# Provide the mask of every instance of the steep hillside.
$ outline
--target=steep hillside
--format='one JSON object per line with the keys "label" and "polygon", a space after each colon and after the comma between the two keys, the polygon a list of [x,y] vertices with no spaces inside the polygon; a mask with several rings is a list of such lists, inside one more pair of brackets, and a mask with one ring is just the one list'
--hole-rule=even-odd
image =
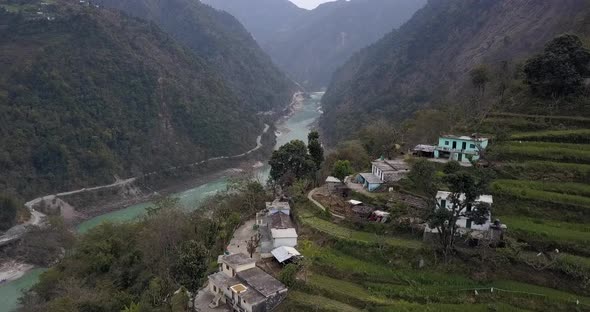
{"label": "steep hillside", "polygon": [[[271,56],[275,63],[303,85],[312,89],[317,89],[327,86],[333,72],[358,50],[374,42],[393,29],[398,27],[410,18],[414,12],[424,5],[425,0],[365,0],[339,1],[326,3],[311,11],[303,10],[289,6],[280,1],[270,7],[267,0],[246,1],[232,0],[207,0],[212,6],[228,11],[242,21],[254,35],[262,46]],[[270,8],[283,4],[277,15]],[[278,16],[284,17],[278,20]]]}
{"label": "steep hillside", "polygon": [[261,43],[265,43],[273,38],[279,33],[288,32],[297,19],[307,14],[307,10],[298,7],[289,0],[257,0],[251,1],[229,0],[202,0],[202,2],[210,5],[217,9],[229,12],[234,16],[254,35],[256,40]]}
{"label": "steep hillside", "polygon": [[171,0],[167,1],[145,0],[98,0],[92,2],[104,6],[121,10],[133,16],[154,22],[164,31],[210,63],[215,71],[219,72],[230,88],[245,105],[261,111],[283,108],[288,104],[295,87],[293,83],[273,65],[271,60],[260,48],[252,37],[236,19],[227,13],[216,10],[195,0]]}
{"label": "steep hillside", "polygon": [[216,155],[225,155],[252,148],[263,126],[256,118],[253,110],[246,109],[205,61],[179,45],[153,24],[126,17],[121,13],[61,0],[43,8],[43,14],[12,14],[0,7],[0,106],[0,189],[26,196],[113,181],[114,175],[125,176],[135,175],[176,164],[190,162]]}
{"label": "steep hillside", "polygon": [[443,107],[456,103],[469,95],[462,93],[461,87],[469,83],[469,72],[481,65],[488,65],[501,74],[501,64],[516,64],[524,58],[541,50],[544,44],[558,34],[570,31],[578,31],[580,24],[587,18],[588,2],[581,0],[552,1],[474,0],[430,0],[427,6],[415,14],[413,18],[396,32],[392,32],[375,44],[354,55],[347,64],[338,70],[324,99],[324,115],[320,124],[333,143],[350,135],[369,120],[379,118],[396,121],[401,121],[420,109],[431,107]]}

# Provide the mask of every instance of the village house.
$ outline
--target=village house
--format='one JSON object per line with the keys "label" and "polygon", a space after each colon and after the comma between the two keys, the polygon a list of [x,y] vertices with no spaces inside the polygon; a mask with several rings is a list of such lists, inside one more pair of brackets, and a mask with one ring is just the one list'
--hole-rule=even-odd
{"label": "village house", "polygon": [[209,307],[214,308],[218,307],[220,303],[224,303],[231,307],[233,311],[246,312],[266,312],[271,311],[275,308],[286,298],[288,288],[279,281],[256,266],[256,261],[243,254],[239,253],[230,255],[223,255],[218,257],[219,272],[213,274],[208,277],[208,290],[215,296]]}
{"label": "village house", "polygon": [[[491,213],[490,213],[485,223],[480,225],[473,223],[469,218],[462,217],[457,220],[457,225],[461,228],[482,231],[487,231],[492,223],[491,220]],[[448,209],[452,209],[452,203],[448,197],[453,193],[445,191],[438,191],[436,197],[438,207]],[[475,203],[486,203],[491,206],[493,203],[493,199],[492,195],[481,195],[476,199]],[[459,200],[463,201],[465,197],[462,193]]]}
{"label": "village house", "polygon": [[290,206],[288,202],[283,202],[276,201],[274,202],[266,202],[266,209],[258,213],[256,222],[260,236],[260,251],[262,257],[272,257],[271,250],[284,246],[289,247],[295,247],[298,243],[298,235],[290,215]]}
{"label": "village house", "polygon": [[386,160],[382,158],[372,162],[372,173],[360,173],[357,177],[357,182],[360,183],[371,192],[376,190],[384,184],[390,182],[395,182],[400,180],[408,174],[409,167],[403,159]]}
{"label": "village house", "polygon": [[474,136],[466,136],[444,135],[439,138],[438,145],[434,150],[434,158],[453,160],[464,163],[469,163],[471,160],[476,161],[480,159],[480,151],[485,149],[488,145],[488,139]]}

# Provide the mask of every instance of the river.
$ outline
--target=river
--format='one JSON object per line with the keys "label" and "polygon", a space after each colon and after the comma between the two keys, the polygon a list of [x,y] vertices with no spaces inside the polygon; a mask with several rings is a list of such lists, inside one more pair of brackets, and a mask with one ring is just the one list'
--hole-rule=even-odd
{"label": "river", "polygon": [[[306,142],[310,124],[314,123],[321,114],[321,105],[320,101],[323,93],[311,93],[311,99],[304,101],[302,107],[300,107],[282,123],[276,127],[282,131],[277,137],[276,148],[294,139],[299,139]],[[36,283],[40,275],[46,269],[38,268],[26,273],[20,278],[0,286],[0,312],[10,312],[15,310],[17,306],[17,300],[23,291],[28,289]],[[227,185],[227,177],[222,177],[201,185],[173,195],[178,197],[182,206],[188,209],[195,209],[203,199],[219,191],[225,190]],[[80,224],[77,228],[78,232],[83,233],[105,221],[118,222],[131,221],[144,213],[147,207],[150,207],[151,203],[147,202],[135,205],[90,219]],[[259,169],[259,176],[265,181],[268,176],[269,170],[268,164]]]}

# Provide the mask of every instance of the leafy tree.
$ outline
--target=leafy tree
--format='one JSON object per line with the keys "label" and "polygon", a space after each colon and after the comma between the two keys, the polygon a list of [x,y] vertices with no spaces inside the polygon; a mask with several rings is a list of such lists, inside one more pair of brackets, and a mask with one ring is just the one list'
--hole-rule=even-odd
{"label": "leafy tree", "polygon": [[5,231],[12,227],[16,223],[16,219],[18,207],[22,205],[21,203],[11,196],[7,195],[0,194],[0,231]]}
{"label": "leafy tree", "polygon": [[320,168],[322,163],[324,160],[324,152],[321,143],[319,139],[319,134],[317,131],[313,131],[308,134],[308,147],[309,153],[316,165],[316,169]]}
{"label": "leafy tree", "polygon": [[468,218],[475,224],[481,225],[485,223],[490,214],[490,206],[486,203],[476,202],[479,196],[483,194],[487,188],[489,180],[483,175],[478,176],[465,172],[457,172],[459,173],[447,175],[444,179],[450,191],[450,194],[447,199],[447,208],[443,207],[433,197],[434,208],[428,221],[429,227],[437,229],[440,246],[446,261],[454,249],[458,228],[457,221],[462,218]]}
{"label": "leafy tree", "polygon": [[333,176],[334,176],[339,179],[342,180],[347,176],[353,173],[353,170],[350,161],[346,160],[339,160],[334,164],[333,171]]}
{"label": "leafy tree", "polygon": [[194,240],[190,240],[184,242],[181,244],[177,254],[177,261],[173,269],[175,279],[190,291],[196,294],[201,284],[201,278],[207,270],[208,266],[209,252],[202,243]]}
{"label": "leafy tree", "polygon": [[280,273],[279,276],[279,280],[284,284],[289,287],[293,286],[295,284],[296,280],[296,276],[299,270],[298,266],[292,263],[286,265]]}
{"label": "leafy tree", "polygon": [[187,293],[187,290],[183,287],[182,287],[172,296],[171,303],[171,312],[183,312],[188,311],[188,304],[190,299]]}
{"label": "leafy tree", "polygon": [[482,94],[486,94],[485,93],[486,84],[490,81],[489,72],[488,68],[486,66],[482,65],[477,67],[470,71],[470,76],[472,84],[479,89]]}
{"label": "leafy tree", "polygon": [[360,131],[359,136],[360,140],[370,156],[375,157],[385,156],[390,157],[396,152],[396,143],[400,143],[400,136],[398,131],[393,127],[391,123],[384,120],[380,120],[365,127]]}
{"label": "leafy tree", "polygon": [[425,159],[420,158],[416,163],[414,163],[408,175],[408,179],[410,179],[417,190],[425,194],[430,195],[434,195],[436,192],[436,188],[435,179],[436,169],[435,164]]}
{"label": "leafy tree", "polygon": [[322,166],[321,172],[321,176],[333,175],[334,165],[339,160],[348,160],[350,163],[353,171],[359,172],[365,170],[370,164],[371,159],[360,141],[356,140],[342,142],[337,145],[335,149],[329,154],[327,156]]}
{"label": "leafy tree", "polygon": [[582,88],[584,79],[590,77],[590,51],[584,47],[580,38],[575,35],[569,34],[565,34],[555,38],[548,43],[542,53],[531,58],[525,63],[524,72],[526,76],[525,82],[530,86],[532,92],[540,97],[561,96],[578,93]]}
{"label": "leafy tree", "polygon": [[274,151],[269,162],[271,167],[270,178],[277,182],[282,186],[291,185],[294,180],[313,176],[316,166],[316,164],[312,158],[308,153],[305,143],[299,140],[294,140],[282,146],[278,150]]}
{"label": "leafy tree", "polygon": [[451,160],[444,165],[443,172],[446,174],[452,174],[457,172],[461,170],[461,166],[459,162],[454,160]]}

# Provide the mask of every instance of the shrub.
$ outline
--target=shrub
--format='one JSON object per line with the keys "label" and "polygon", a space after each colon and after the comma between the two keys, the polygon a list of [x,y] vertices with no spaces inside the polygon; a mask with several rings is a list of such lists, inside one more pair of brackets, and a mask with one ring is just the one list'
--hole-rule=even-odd
{"label": "shrub", "polygon": [[443,172],[446,174],[452,174],[457,172],[461,170],[462,168],[459,162],[454,160],[453,160],[451,161],[450,161],[444,165]]}

